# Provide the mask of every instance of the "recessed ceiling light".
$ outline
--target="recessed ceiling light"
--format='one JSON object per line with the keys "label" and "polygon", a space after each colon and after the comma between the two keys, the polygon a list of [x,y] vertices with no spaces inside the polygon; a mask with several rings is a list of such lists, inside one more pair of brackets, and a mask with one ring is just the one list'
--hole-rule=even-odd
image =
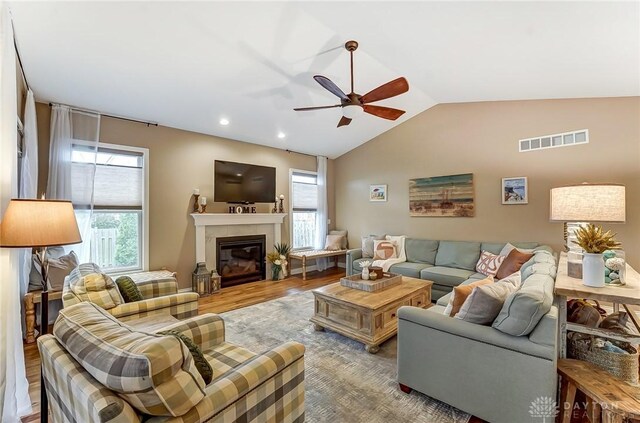
{"label": "recessed ceiling light", "polygon": [[225,118],[221,118],[219,122],[221,126],[222,125],[225,126],[229,124],[230,122],[229,120]]}
{"label": "recessed ceiling light", "polygon": [[277,137],[280,139],[284,139],[286,136],[286,134],[282,132],[278,132]]}

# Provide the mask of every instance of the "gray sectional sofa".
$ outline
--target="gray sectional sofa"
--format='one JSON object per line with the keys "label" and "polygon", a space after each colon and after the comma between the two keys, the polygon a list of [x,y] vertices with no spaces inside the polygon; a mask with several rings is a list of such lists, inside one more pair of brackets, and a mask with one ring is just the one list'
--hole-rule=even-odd
{"label": "gray sectional sofa", "polygon": [[[398,312],[398,381],[404,392],[413,389],[490,422],[501,423],[540,422],[541,418],[529,412],[534,401],[555,400],[557,387],[557,339],[558,309],[553,303],[553,291],[557,268],[557,260],[551,248],[533,243],[513,243],[521,248],[534,248],[534,256],[521,267],[522,287],[509,297],[492,326],[477,325],[444,315],[444,310],[454,285],[470,283],[484,277],[473,270],[481,250],[487,250],[498,254],[505,244],[495,243],[436,241],[412,239],[405,244],[408,262],[393,267],[391,271],[434,281],[434,291],[439,299],[432,308],[401,307]],[[360,252],[352,250],[346,264],[350,274],[359,271]]]}
{"label": "gray sectional sofa", "polygon": [[[407,238],[405,242],[406,262],[392,266],[389,271],[411,277],[434,281],[432,289],[432,300],[436,300],[452,291],[454,287],[466,281],[471,280],[484,279],[485,275],[475,272],[475,267],[483,249],[497,255],[507,243],[456,241],[447,241]],[[361,271],[360,262],[373,259],[362,257],[362,249],[352,249],[347,252],[346,259],[347,274],[351,275]],[[539,249],[552,252],[552,248],[533,242],[517,242],[512,244],[519,248],[528,249]]]}

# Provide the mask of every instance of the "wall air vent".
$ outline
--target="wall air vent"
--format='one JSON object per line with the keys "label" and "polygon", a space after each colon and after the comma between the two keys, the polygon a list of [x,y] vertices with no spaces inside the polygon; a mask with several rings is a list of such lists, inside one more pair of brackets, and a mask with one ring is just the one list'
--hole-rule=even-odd
{"label": "wall air vent", "polygon": [[570,146],[589,143],[589,134],[588,129],[584,129],[575,131],[532,138],[519,140],[519,151],[524,152],[545,149]]}

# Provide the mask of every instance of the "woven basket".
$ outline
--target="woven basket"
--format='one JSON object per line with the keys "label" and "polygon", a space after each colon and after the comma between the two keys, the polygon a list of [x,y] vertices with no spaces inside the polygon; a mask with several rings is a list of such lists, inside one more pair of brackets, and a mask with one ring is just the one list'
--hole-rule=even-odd
{"label": "woven basket", "polygon": [[637,350],[631,346],[624,348],[630,354],[621,354],[610,352],[600,348],[592,348],[592,338],[584,338],[580,339],[568,339],[568,357],[589,362],[597,366],[624,381],[634,385],[639,385],[639,355]]}

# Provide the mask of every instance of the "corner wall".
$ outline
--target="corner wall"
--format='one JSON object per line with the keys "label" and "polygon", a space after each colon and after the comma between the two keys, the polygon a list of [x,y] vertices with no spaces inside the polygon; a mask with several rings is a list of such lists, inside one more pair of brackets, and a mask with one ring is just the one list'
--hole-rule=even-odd
{"label": "corner wall", "polygon": [[[350,246],[360,245],[360,236],[373,233],[402,234],[418,238],[496,241],[536,241],[549,244],[559,251],[563,243],[562,223],[549,223],[549,190],[554,187],[585,182],[612,182],[626,185],[627,224],[604,225],[617,232],[628,260],[636,269],[640,269],[640,97],[439,104],[335,160],[337,227],[349,229]],[[408,201],[408,181],[413,178],[455,174],[474,173],[476,216],[471,218],[409,217]],[[589,128],[590,144],[522,153],[518,153],[518,139]],[[529,185],[529,205],[501,205],[501,177],[527,176]],[[388,184],[388,200],[385,204],[368,202],[369,184]]]}
{"label": "corner wall", "polygon": [[[200,188],[200,194],[208,198],[207,212],[227,212],[227,206],[223,203],[213,203],[213,164],[216,159],[258,164],[276,167],[276,191],[286,195],[285,207],[289,208],[289,168],[316,171],[316,157],[286,152],[282,150],[162,126],[156,127],[104,117],[101,122],[100,142],[149,148],[149,242],[150,248],[149,265],[151,270],[164,267],[177,272],[180,288],[191,287],[191,274],[195,267],[195,229],[191,215],[191,196],[193,188]],[[39,192],[45,192],[48,171],[50,107],[46,104],[37,103],[39,147]],[[333,160],[329,160],[328,171],[329,219],[335,222]],[[283,241],[289,240],[289,220],[285,219],[282,236]],[[272,204],[260,204],[257,212],[270,212]]]}

